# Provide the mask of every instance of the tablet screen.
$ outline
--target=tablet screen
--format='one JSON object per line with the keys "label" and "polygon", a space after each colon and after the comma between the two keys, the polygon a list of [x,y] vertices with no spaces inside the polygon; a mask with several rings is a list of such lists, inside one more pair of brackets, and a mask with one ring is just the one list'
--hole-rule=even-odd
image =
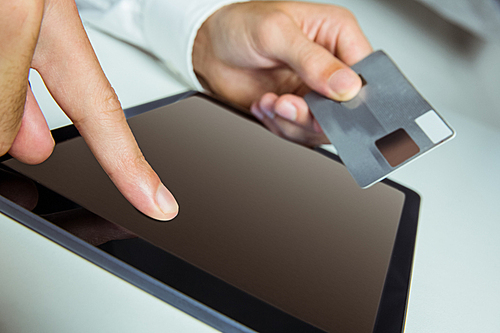
{"label": "tablet screen", "polygon": [[127,229],[152,244],[274,307],[317,328],[327,331],[372,332],[374,326],[405,199],[404,193],[382,182],[366,190],[360,189],[342,165],[312,150],[289,142],[275,136],[262,127],[199,95],[129,118],[129,123],[146,158],[176,198],[180,206],[180,214],[170,222],[154,221],[134,209],[116,189],[97,163],[81,137],[58,144],[52,156],[40,166],[27,166],[12,159],[4,164],[24,174],[100,216]]}

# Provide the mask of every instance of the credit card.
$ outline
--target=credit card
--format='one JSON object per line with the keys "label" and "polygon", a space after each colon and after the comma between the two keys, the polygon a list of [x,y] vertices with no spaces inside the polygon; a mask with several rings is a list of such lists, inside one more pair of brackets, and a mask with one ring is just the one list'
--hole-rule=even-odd
{"label": "credit card", "polygon": [[358,95],[348,102],[337,102],[313,92],[306,95],[305,99],[311,111],[331,143],[335,146],[342,161],[354,179],[360,187],[366,188],[385,178],[392,172],[432,149],[454,137],[455,132],[447,123],[418,92],[386,54],[378,50],[351,67],[362,78],[363,86]]}

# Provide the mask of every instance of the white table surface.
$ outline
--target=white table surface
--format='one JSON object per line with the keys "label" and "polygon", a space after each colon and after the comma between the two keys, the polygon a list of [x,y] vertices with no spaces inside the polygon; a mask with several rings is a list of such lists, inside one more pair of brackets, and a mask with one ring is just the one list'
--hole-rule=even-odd
{"label": "white table surface", "polygon": [[[500,44],[489,44],[479,41],[442,20],[424,7],[411,1],[394,1],[344,0],[337,2],[353,10],[375,49],[384,49],[396,62],[418,89],[458,132],[455,139],[398,171],[391,178],[417,191],[422,197],[422,202],[405,332],[500,332],[500,203]],[[211,328],[129,284],[4,216],[0,215],[0,332],[213,332]],[[136,49],[92,29],[87,30],[105,71],[125,107],[136,105],[180,92],[186,89],[148,56]],[[36,72],[31,74],[32,87],[52,129],[69,123],[46,92]]]}

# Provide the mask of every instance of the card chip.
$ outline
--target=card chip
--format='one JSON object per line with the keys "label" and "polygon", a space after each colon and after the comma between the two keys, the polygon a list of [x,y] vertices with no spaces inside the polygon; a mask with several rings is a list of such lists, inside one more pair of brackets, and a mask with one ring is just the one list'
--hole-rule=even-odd
{"label": "card chip", "polygon": [[376,145],[379,150],[391,166],[395,167],[417,154],[420,150],[418,146],[411,138],[404,129],[401,128],[391,133],[376,141]]}

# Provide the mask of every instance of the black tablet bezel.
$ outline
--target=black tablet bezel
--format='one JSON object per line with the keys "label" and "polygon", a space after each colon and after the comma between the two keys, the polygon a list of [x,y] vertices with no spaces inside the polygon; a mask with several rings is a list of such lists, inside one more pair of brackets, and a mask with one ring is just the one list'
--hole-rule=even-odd
{"label": "black tablet bezel", "polygon": [[[164,283],[140,270],[87,243],[73,235],[0,196],[0,211],[4,214],[82,257],[164,301],[217,329],[226,332],[250,332],[254,329],[258,331],[282,332],[299,331],[322,331],[293,317],[250,295],[210,275],[187,263],[181,265],[198,279],[209,281],[213,289],[223,290],[234,301],[221,305],[211,305],[210,298],[219,303],[216,296],[205,296],[204,302],[212,307],[206,305]],[[404,193],[405,200],[399,225],[373,331],[377,333],[386,332],[403,332],[409,291],[420,202],[419,194],[386,178],[382,182]],[[173,103],[196,94],[213,102],[228,107],[226,104],[212,97],[192,91],[183,93],[124,110],[127,118]],[[51,131],[57,144],[79,135],[74,126],[71,125]],[[340,163],[338,156],[321,148],[315,148],[317,152]],[[220,314],[219,310],[231,312],[228,308],[238,312],[226,315]],[[235,112],[251,120],[253,118],[233,108]],[[235,301],[240,305],[239,310],[233,307]],[[229,317],[240,317],[238,321]],[[175,261],[182,259],[171,258]],[[9,157],[4,156],[2,161]]]}

